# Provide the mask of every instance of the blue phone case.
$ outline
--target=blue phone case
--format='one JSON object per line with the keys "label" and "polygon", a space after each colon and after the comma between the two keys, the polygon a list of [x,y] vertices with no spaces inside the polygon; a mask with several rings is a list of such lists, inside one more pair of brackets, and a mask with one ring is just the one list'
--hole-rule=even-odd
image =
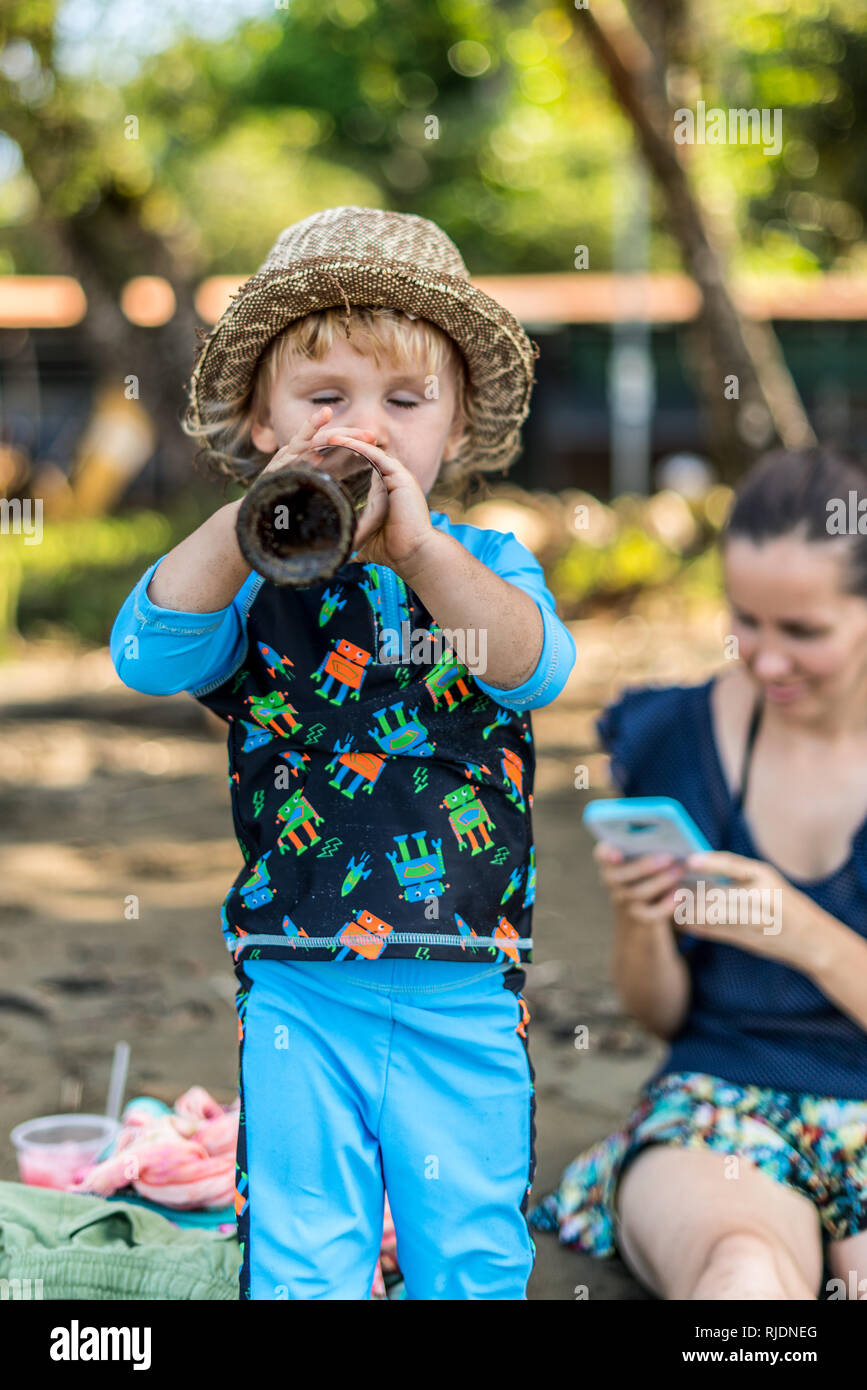
{"label": "blue phone case", "polygon": [[680,858],[692,853],[712,851],[712,847],[681,803],[674,798],[660,797],[594,799],[585,806],[582,820],[595,837],[614,845],[628,857],[637,857],[644,854],[671,853]]}
{"label": "blue phone case", "polygon": [[[685,807],[671,796],[612,796],[586,803],[582,820],[595,837],[617,847],[626,856],[669,854],[681,858],[713,850]],[[703,874],[707,883],[728,884],[732,881],[720,874]],[[684,883],[697,883],[697,873],[685,872]]]}

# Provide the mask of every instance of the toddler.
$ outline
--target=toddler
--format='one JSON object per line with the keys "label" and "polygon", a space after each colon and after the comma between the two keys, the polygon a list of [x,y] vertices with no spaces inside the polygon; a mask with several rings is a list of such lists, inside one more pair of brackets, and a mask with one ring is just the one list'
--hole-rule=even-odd
{"label": "toddler", "polygon": [[408,1299],[524,1299],[535,1252],[525,1217],[535,1164],[535,1106],[522,966],[531,961],[535,876],[531,816],[534,758],[530,712],[558,696],[575,661],[575,643],[559,618],[539,564],[513,534],[452,523],[428,498],[455,496],[471,470],[503,469],[515,457],[533,383],[534,346],[509,311],[472,286],[458,249],[435,224],[415,216],[353,206],[326,210],[288,228],[199,348],[185,422],[215,472],[246,486],[263,471],[285,468],[308,447],[347,444],[375,463],[388,493],[387,518],[330,580],[299,589],[279,588],[248,568],[236,540],[238,501],[227,504],[147,570],[118,613],[111,635],[112,660],[126,685],[157,696],[186,691],[227,722],[231,813],[244,862],[222,905],[222,928],[238,982],[240,1126],[236,1178],[241,1299],[367,1299],[375,1274],[387,1190]]}

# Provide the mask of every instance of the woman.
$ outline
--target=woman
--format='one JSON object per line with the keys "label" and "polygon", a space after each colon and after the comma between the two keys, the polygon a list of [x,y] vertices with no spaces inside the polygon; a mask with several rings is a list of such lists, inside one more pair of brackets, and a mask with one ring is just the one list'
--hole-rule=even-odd
{"label": "woman", "polygon": [[[723,540],[724,575],[738,662],[703,686],[632,690],[603,713],[598,725],[621,794],[677,797],[716,848],[687,862],[718,906],[693,922],[702,897],[684,894],[684,864],[644,857],[626,861],[614,850],[599,845],[595,854],[614,909],[614,979],[629,1011],[671,1046],[664,1062],[647,1082],[625,1127],[570,1163],[557,1191],[531,1213],[530,1223],[595,1256],[619,1252],[643,1285],[663,1299],[816,1299],[823,1288],[836,1297],[867,1297],[867,476],[861,467],[817,449],[768,455],[752,470],[738,491]],[[721,913],[710,881],[721,874],[736,888],[763,891],[764,912],[734,907]],[[837,535],[840,505],[857,518],[863,527]]]}

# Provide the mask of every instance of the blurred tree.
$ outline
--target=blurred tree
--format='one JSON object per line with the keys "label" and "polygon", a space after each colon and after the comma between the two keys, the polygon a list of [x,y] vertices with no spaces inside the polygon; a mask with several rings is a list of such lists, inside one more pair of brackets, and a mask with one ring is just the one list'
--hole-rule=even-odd
{"label": "blurred tree", "polygon": [[[726,266],[713,238],[705,212],[690,185],[673,137],[674,122],[666,91],[669,63],[668,37],[677,56],[684,57],[688,49],[686,6],[679,4],[671,12],[658,0],[639,0],[635,7],[645,38],[655,45],[649,49],[620,6],[612,3],[577,11],[590,46],[609,78],[614,95],[633,124],[637,141],[659,184],[672,232],[680,246],[684,263],[702,292],[702,302],[695,330],[697,381],[709,424],[710,451],[725,477],[732,478],[775,439],[793,449],[815,443],[815,437],[771,326],[747,321],[738,311],[728,285]],[[737,383],[737,397],[726,392],[726,383]]]}
{"label": "blurred tree", "polygon": [[[216,41],[195,32],[207,0],[188,0],[188,29],[115,83],[63,68],[56,40],[58,0],[5,0],[0,17],[0,94],[4,101],[3,129],[22,151],[23,167],[0,182],[3,268],[24,273],[68,270],[82,280],[92,308],[83,326],[105,373],[137,375],[172,468],[180,477],[191,451],[176,423],[195,345],[192,288],[205,273],[250,274],[282,227],[322,207],[343,203],[373,204],[433,217],[454,237],[474,274],[573,270],[576,243],[589,247],[591,270],[610,268],[612,173],[633,147],[633,129],[586,44],[575,36],[586,12],[541,0],[437,0],[421,6],[403,0],[279,0]],[[860,236],[867,203],[867,115],[859,64],[867,55],[867,13],[859,0],[802,0],[795,6],[734,0],[687,8],[687,0],[632,0],[669,109],[699,84],[709,102],[785,106],[785,143],[779,157],[748,146],[689,151],[689,182],[732,271],[857,269],[867,264]],[[163,274],[173,285],[179,311],[163,329],[132,329],[118,310],[118,288],[134,274]],[[656,270],[678,265],[680,246],[659,215],[650,250]]]}
{"label": "blurred tree", "polygon": [[[143,189],[125,175],[130,166],[123,156],[127,133],[135,129],[125,117],[119,92],[89,93],[81,82],[66,78],[58,68],[55,51],[56,0],[8,0],[0,14],[0,89],[5,133],[16,141],[39,201],[25,231],[41,269],[76,276],[86,293],[89,308],[81,327],[102,380],[121,386],[129,376],[137,378],[139,398],[158,427],[164,458],[175,477],[189,472],[191,447],[176,423],[183,404],[181,384],[189,369],[196,322],[192,292],[203,267],[185,256],[145,217]],[[119,295],[124,282],[136,274],[164,276],[172,285],[178,306],[167,324],[147,329],[133,326],[120,310]]]}

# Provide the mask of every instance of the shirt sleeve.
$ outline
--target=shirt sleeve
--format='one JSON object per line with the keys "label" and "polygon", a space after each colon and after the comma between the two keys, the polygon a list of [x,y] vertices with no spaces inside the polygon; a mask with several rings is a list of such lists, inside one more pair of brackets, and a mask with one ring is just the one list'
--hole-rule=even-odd
{"label": "shirt sleeve", "polygon": [[[621,693],[618,699],[603,709],[596,722],[600,743],[609,756],[611,780],[617,792],[624,797],[672,795],[681,800],[683,791],[668,780],[672,766],[676,771],[683,756],[695,758],[695,752],[688,753],[689,739],[683,736],[690,726],[684,700],[686,692],[680,687],[656,688],[630,687]],[[679,930],[674,932],[676,949],[687,957],[702,944],[702,938]]]}
{"label": "shirt sleeve", "polygon": [[542,616],[544,635],[543,648],[535,670],[521,686],[503,689],[474,677],[476,685],[499,704],[517,710],[538,708],[551,703],[563,689],[576,661],[576,646],[571,634],[556,612],[555,600],[545,582],[544,571],[535,556],[514,534],[452,523],[448,529],[477,558],[501,578],[523,590],[536,602]]}
{"label": "shirt sleeve", "polygon": [[228,675],[243,658],[247,646],[246,601],[249,589],[258,576],[252,571],[231,603],[221,610],[207,613],[166,609],[154,604],[147,594],[147,587],[164,556],[160,556],[144,573],[119,610],[110,633],[110,652],[117,674],[125,685],[143,694],[168,695],[184,691],[193,692],[218,677]]}

